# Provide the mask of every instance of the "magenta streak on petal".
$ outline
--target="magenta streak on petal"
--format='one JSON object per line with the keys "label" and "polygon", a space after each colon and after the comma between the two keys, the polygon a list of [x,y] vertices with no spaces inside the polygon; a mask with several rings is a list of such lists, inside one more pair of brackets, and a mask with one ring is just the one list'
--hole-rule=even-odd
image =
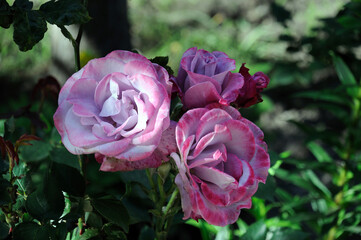
{"label": "magenta streak on petal", "polygon": [[200,139],[200,138],[209,133],[213,131],[215,131],[215,127],[217,124],[221,124],[226,121],[232,119],[232,117],[226,112],[220,109],[212,109],[204,114],[201,118],[198,124],[198,128],[196,132],[196,139],[197,143]]}
{"label": "magenta streak on petal", "polygon": [[195,157],[202,152],[205,148],[214,144],[224,143],[229,142],[232,140],[232,135],[231,131],[227,127],[227,126],[216,124],[214,127],[214,132],[212,132],[206,135],[199,140],[192,153],[192,156]]}
{"label": "magenta streak on petal", "polygon": [[225,144],[229,153],[231,153],[236,154],[239,158],[248,160],[252,159],[254,155],[256,150],[256,146],[254,137],[251,130],[248,127],[248,126],[240,121],[236,120],[230,120],[225,123],[223,123],[229,130],[231,132],[232,136],[231,141],[226,142]]}
{"label": "magenta streak on petal", "polygon": [[241,177],[243,173],[242,165],[243,167],[243,165],[241,160],[234,154],[229,153],[227,156],[227,162],[228,163],[224,164],[224,171],[228,174],[232,176],[236,179],[239,180]]}
{"label": "magenta streak on petal", "polygon": [[268,170],[270,166],[270,160],[269,156],[263,148],[259,146],[257,146],[257,150],[255,155],[253,159],[249,162],[252,167],[253,168],[256,179],[264,183],[265,183],[266,179],[268,175]]}
{"label": "magenta streak on petal", "polygon": [[190,169],[201,165],[206,165],[209,167],[214,167],[221,162],[226,161],[226,155],[227,157],[226,149],[224,145],[225,144],[220,144],[220,146],[216,145],[210,147],[200,153],[196,158],[192,156],[188,156],[188,164]]}
{"label": "magenta streak on petal", "polygon": [[217,185],[218,186],[223,189],[227,188],[229,185],[236,182],[236,180],[231,176],[214,168],[203,166],[199,166],[192,169],[194,175],[205,181],[207,181]]}
{"label": "magenta streak on petal", "polygon": [[188,136],[196,134],[197,124],[199,120],[208,110],[204,108],[199,108],[201,109],[195,109],[187,111],[178,122],[178,124],[176,128],[176,137],[177,145],[179,149],[183,149],[182,148],[183,143]]}

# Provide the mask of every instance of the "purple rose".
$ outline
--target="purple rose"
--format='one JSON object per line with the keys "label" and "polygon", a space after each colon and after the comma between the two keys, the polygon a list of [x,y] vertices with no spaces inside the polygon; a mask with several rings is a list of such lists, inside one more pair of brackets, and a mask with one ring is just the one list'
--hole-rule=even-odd
{"label": "purple rose", "polygon": [[249,73],[249,69],[245,67],[245,63],[244,65],[243,63],[239,71],[242,74],[244,78],[244,84],[242,88],[240,90],[239,95],[235,103],[238,107],[242,107],[244,108],[249,107],[255,104],[263,101],[261,97],[261,93],[268,85],[270,80],[269,79],[265,74],[261,72],[256,72],[252,77]]}
{"label": "purple rose", "polygon": [[242,88],[244,81],[243,76],[239,73],[232,73],[230,71],[235,69],[235,60],[229,58],[225,53],[216,51],[211,53],[207,51],[193,47],[187,50],[182,57],[176,82],[180,90],[183,103],[187,109],[199,107],[204,107],[208,104],[213,103],[219,103],[223,105],[227,105],[236,100],[240,89]]}
{"label": "purple rose", "polygon": [[263,140],[263,133],[258,127],[246,119],[241,117],[237,110],[228,106],[208,106],[208,108],[201,108],[190,110],[183,115],[176,128],[176,140],[179,151],[180,157],[175,153],[171,154],[177,165],[179,172],[175,180],[180,192],[184,214],[184,219],[192,218],[196,220],[202,218],[210,224],[221,226],[233,223],[238,219],[241,208],[251,208],[251,196],[257,191],[259,181],[265,183],[268,173],[270,162],[266,144]]}
{"label": "purple rose", "polygon": [[163,157],[159,155],[159,151],[155,151],[159,145],[164,131],[168,129],[170,122],[169,116],[170,96],[172,87],[167,71],[163,68],[156,64],[152,64],[149,60],[138,54],[126,51],[113,51],[104,58],[94,59],[67,80],[60,93],[58,102],[59,106],[54,116],[55,125],[61,136],[63,144],[72,154],[83,154],[96,153],[97,160],[102,162],[101,170],[109,171],[130,170],[140,168],[155,167],[161,164]]}

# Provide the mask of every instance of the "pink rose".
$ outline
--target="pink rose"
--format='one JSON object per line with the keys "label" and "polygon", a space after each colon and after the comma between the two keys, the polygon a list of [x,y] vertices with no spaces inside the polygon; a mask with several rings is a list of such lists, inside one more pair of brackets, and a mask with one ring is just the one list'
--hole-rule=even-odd
{"label": "pink rose", "polygon": [[104,58],[94,59],[67,80],[60,93],[58,102],[59,106],[54,116],[55,125],[61,136],[63,144],[72,154],[83,154],[96,153],[97,160],[102,162],[101,170],[110,171],[128,170],[151,167],[156,167],[161,164],[163,157],[159,157],[159,152],[153,154],[161,142],[162,134],[169,126],[170,122],[169,116],[170,96],[172,85],[169,80],[169,76],[165,69],[156,64],[152,64],[149,60],[138,54],[126,51],[113,51]]}
{"label": "pink rose", "polygon": [[177,165],[179,172],[175,180],[180,192],[184,214],[184,219],[192,218],[196,220],[202,218],[210,224],[221,226],[233,223],[238,219],[241,208],[251,208],[251,196],[257,191],[259,181],[265,183],[268,173],[270,162],[266,144],[263,140],[263,133],[256,125],[241,116],[237,110],[231,107],[224,106],[220,108],[207,109],[215,106],[210,106],[206,108],[201,108],[190,110],[183,115],[176,128],[176,141],[180,153],[180,157],[175,153],[171,154]]}
{"label": "pink rose", "polygon": [[219,103],[223,105],[228,105],[232,102],[235,101],[244,82],[243,76],[239,73],[232,73],[230,71],[235,69],[235,60],[229,58],[225,53],[216,51],[211,53],[201,49],[199,50],[195,47],[187,50],[182,57],[176,82],[181,92],[182,101],[186,108],[204,107],[208,104],[213,103]]}
{"label": "pink rose", "polygon": [[267,87],[270,80],[269,79],[265,74],[261,72],[256,72],[252,77],[249,73],[249,69],[245,67],[245,63],[244,65],[243,63],[239,71],[243,76],[244,78],[244,84],[242,88],[240,89],[240,93],[235,103],[239,107],[248,107],[263,101],[261,97],[261,93],[263,89]]}

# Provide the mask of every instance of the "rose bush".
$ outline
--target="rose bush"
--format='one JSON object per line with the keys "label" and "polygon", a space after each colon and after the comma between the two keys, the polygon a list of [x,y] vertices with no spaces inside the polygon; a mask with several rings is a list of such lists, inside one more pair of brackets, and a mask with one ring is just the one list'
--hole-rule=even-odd
{"label": "rose bush", "polygon": [[190,217],[196,220],[202,218],[210,224],[221,226],[233,223],[237,220],[242,208],[251,208],[251,196],[257,191],[259,181],[265,183],[270,163],[267,146],[263,140],[263,133],[256,125],[241,116],[237,110],[231,107],[219,106],[208,106],[208,108],[201,108],[190,110],[183,115],[176,128],[176,140],[179,151],[180,157],[175,153],[171,154],[177,165],[179,172],[175,180],[180,192],[185,219]]}
{"label": "rose bush", "polygon": [[[148,59],[138,54],[126,51],[115,51],[102,58],[92,60],[79,71],[69,78],[61,90],[58,101],[59,106],[54,116],[54,123],[62,138],[62,142],[69,151],[74,154],[83,154],[96,153],[96,159],[102,163],[101,170],[110,171],[128,170],[159,166],[166,158],[161,154],[169,154],[160,144],[163,132],[168,129],[170,122],[169,116],[170,98],[172,86],[167,71],[159,65],[151,63]],[[155,151],[160,146],[160,151]],[[163,137],[168,137],[164,133]],[[169,130],[167,133],[172,134]]]}
{"label": "rose bush", "polygon": [[198,50],[194,47],[187,50],[183,55],[180,64],[178,75],[175,82],[180,90],[183,103],[185,107],[189,109],[199,107],[204,107],[208,104],[213,103],[219,103],[224,105],[228,105],[237,99],[239,92],[243,85],[244,81],[243,76],[239,73],[232,73],[231,70],[235,70],[235,60],[229,58],[225,53],[216,51],[211,53],[202,49]]}

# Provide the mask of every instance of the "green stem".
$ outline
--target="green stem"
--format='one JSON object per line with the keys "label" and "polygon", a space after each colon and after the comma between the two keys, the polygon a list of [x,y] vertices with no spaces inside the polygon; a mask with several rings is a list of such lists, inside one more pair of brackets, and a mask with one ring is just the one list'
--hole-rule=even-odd
{"label": "green stem", "polygon": [[81,38],[82,36],[83,28],[84,27],[80,26],[76,40],[64,25],[58,25],[58,26],[65,37],[71,41],[74,50],[75,70],[78,71],[79,71],[81,67],[80,62],[80,48],[79,50]]}
{"label": "green stem", "polygon": [[163,212],[164,214],[165,215],[166,215],[171,207],[172,207],[174,203],[177,198],[177,196],[179,192],[178,188],[174,188],[176,189],[174,190],[168,203]]}

